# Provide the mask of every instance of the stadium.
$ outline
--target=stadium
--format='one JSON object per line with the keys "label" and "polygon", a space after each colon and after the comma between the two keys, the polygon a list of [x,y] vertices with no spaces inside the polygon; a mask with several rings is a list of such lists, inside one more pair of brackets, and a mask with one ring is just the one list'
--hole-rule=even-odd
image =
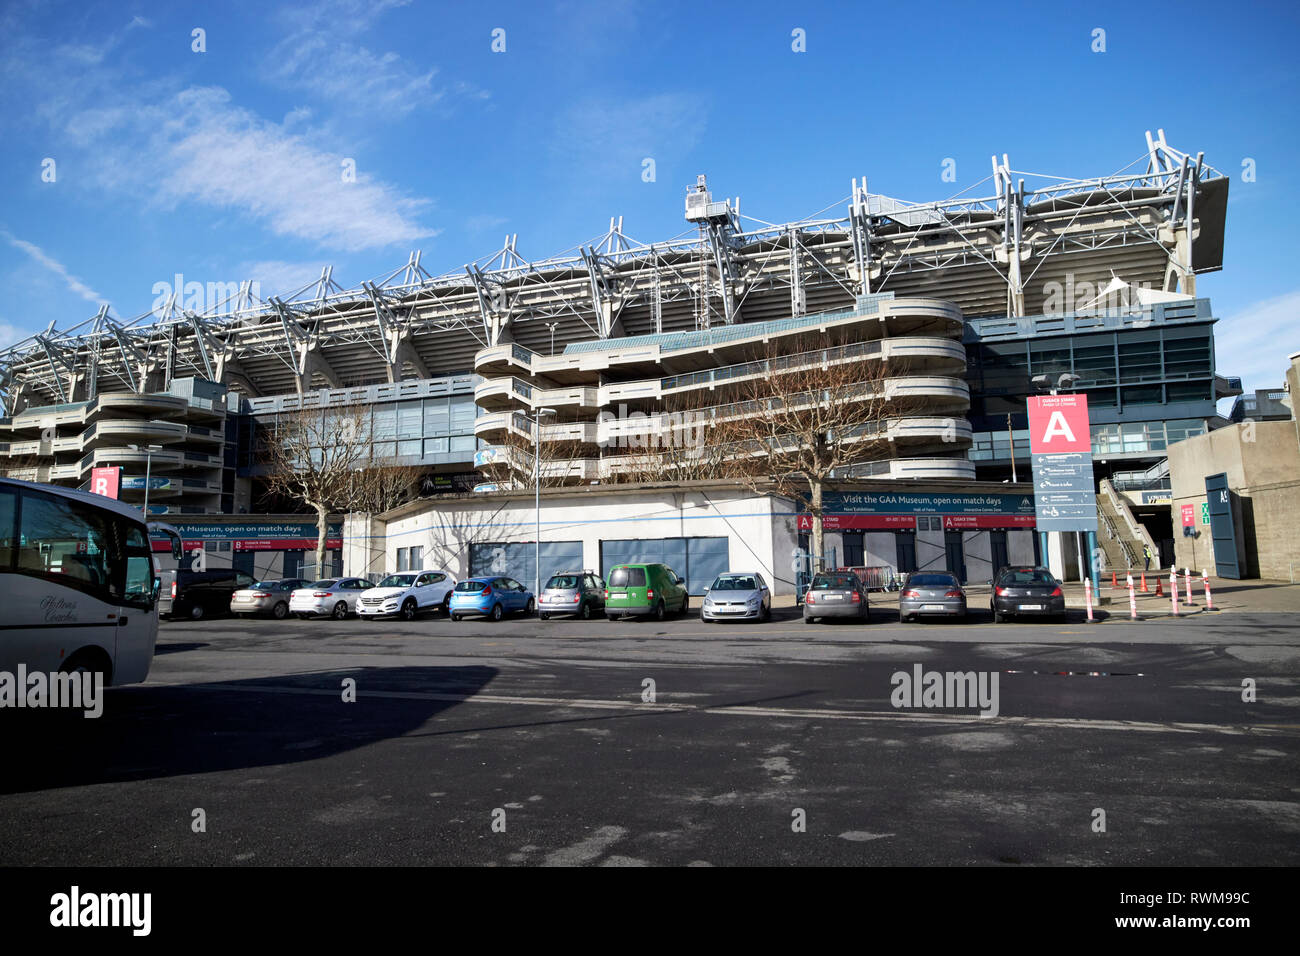
{"label": "stadium", "polygon": [[188,309],[181,289],[129,320],[108,309],[65,330],[47,329],[0,352],[0,452],[11,476],[85,487],[93,466],[123,465],[122,496],[163,515],[243,514],[258,510],[256,434],[279,416],[311,408],[366,406],[378,453],[420,472],[426,492],[522,488],[531,474],[528,447],[543,412],[542,440],[570,440],[583,450],[543,469],[547,483],[594,484],[636,479],[639,461],[618,447],[617,408],[652,417],[667,413],[670,395],[710,391],[753,358],[741,345],[780,349],[838,329],[842,341],[870,351],[915,401],[884,426],[892,432],[885,460],[853,475],[930,482],[1004,481],[1028,465],[1023,405],[1036,377],[1074,375],[1072,388],[1088,393],[1099,474],[1123,488],[1161,490],[1166,445],[1220,426],[1215,402],[1241,388],[1214,368],[1211,303],[1196,294],[1196,276],[1222,268],[1228,179],[1197,155],[1176,149],[1159,130],[1129,166],[1090,179],[1018,171],[1007,156],[993,156],[988,177],[952,199],[913,203],[870,192],[865,178],[852,179],[846,205],[834,214],[773,225],[740,214],[740,199],[715,200],[703,175],[685,194],[685,230],[675,238],[647,243],[630,238],[616,216],[605,233],[557,256],[528,260],[509,235],[499,250],[450,272],[431,274],[418,251],[388,274],[345,289],[328,268],[308,286],[262,299],[248,281],[205,312]]}

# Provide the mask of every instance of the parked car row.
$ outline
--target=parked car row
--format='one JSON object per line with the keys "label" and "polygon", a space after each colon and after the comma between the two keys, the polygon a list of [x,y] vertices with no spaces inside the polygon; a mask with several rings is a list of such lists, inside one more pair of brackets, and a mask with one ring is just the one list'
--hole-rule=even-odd
{"label": "parked car row", "polygon": [[[245,573],[229,570],[170,572],[170,588],[164,587],[159,605],[161,614],[198,620],[223,610],[238,616],[255,616],[346,619],[350,614],[369,621],[393,616],[410,621],[423,612],[439,611],[455,622],[474,615],[498,621],[509,614],[537,615],[541,620],[570,615],[586,620],[600,613],[611,619],[648,616],[661,622],[668,613],[687,614],[691,607],[686,581],[661,562],[615,565],[607,581],[592,570],[566,570],[551,575],[538,598],[522,583],[506,575],[476,576],[460,581],[444,570],[391,573],[377,584],[358,577],[327,578],[311,582],[296,578],[256,581]],[[1062,584],[1045,567],[1003,567],[991,582],[990,608],[996,623],[1023,617],[1066,618]],[[726,620],[770,620],[772,593],[761,573],[729,572],[719,575],[704,592],[699,614],[705,624]],[[802,616],[806,624],[845,617],[869,621],[870,605],[867,584],[850,569],[816,573],[803,596]],[[899,618],[902,624],[931,617],[968,619],[968,594],[955,575],[945,572],[911,573],[899,595]]]}

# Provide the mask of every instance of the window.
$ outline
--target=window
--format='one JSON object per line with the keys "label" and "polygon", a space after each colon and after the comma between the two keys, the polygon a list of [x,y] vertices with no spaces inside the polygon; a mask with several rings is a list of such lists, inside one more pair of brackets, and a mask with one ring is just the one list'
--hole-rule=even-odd
{"label": "window", "polygon": [[422,406],[420,401],[399,403],[396,412],[396,437],[400,439],[418,439],[422,437],[423,428],[422,419]]}
{"label": "window", "polygon": [[405,440],[397,442],[397,453],[399,457],[417,457],[421,456],[422,450],[422,442],[417,439],[415,440]]}
{"label": "window", "polygon": [[472,434],[474,421],[477,415],[477,408],[471,395],[455,396],[451,399],[451,420],[450,429],[453,434]]}
{"label": "window", "polygon": [[410,562],[408,570],[417,571],[422,569],[423,565],[423,546],[414,546],[409,549],[410,555]]}
{"label": "window", "polygon": [[138,526],[125,526],[125,565],[126,573],[123,604],[146,610],[153,608],[153,583],[154,573],[151,549],[145,531]]}
{"label": "window", "polygon": [[[18,573],[46,579],[84,592],[102,601],[116,604],[122,602],[127,576],[127,538],[134,525],[126,520],[95,510],[69,499],[24,490],[18,517],[16,566]],[[148,592],[152,592],[152,567],[146,540],[137,554],[131,549],[132,556],[144,556],[148,571]],[[134,579],[139,576],[140,563],[136,564]]]}
{"label": "window", "polygon": [[410,570],[409,559],[409,552],[407,548],[397,548],[397,571],[402,572]]}
{"label": "window", "polygon": [[10,570],[13,566],[17,543],[15,531],[17,495],[11,491],[0,488],[0,570]]}
{"label": "window", "polygon": [[446,454],[448,451],[448,438],[427,439],[424,442],[424,453],[426,456],[440,454]]}
{"label": "window", "polygon": [[458,436],[450,439],[450,452],[471,452],[475,450],[476,446],[476,441],[473,435],[468,436]]}
{"label": "window", "polygon": [[424,436],[447,435],[450,425],[450,407],[447,398],[432,398],[424,400]]}

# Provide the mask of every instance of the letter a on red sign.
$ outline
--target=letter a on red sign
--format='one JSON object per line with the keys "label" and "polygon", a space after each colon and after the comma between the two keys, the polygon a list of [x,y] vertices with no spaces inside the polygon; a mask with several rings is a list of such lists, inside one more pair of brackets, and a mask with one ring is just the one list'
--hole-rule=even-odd
{"label": "letter a on red sign", "polygon": [[1038,396],[1028,398],[1028,417],[1030,434],[1031,454],[1041,454],[1091,452],[1091,444],[1086,394]]}

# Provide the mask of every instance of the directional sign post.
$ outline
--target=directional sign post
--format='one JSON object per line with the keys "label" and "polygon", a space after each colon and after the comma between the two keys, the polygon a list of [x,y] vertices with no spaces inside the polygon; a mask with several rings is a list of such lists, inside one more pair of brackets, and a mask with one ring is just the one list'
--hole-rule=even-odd
{"label": "directional sign post", "polygon": [[1028,419],[1037,529],[1041,532],[1087,532],[1092,552],[1098,525],[1087,399],[1083,394],[1032,396],[1028,400]]}

